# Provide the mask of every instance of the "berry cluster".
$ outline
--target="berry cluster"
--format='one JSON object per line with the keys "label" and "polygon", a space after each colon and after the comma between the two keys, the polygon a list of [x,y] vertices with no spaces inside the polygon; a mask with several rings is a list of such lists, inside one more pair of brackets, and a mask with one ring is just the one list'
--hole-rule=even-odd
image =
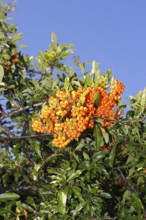
{"label": "berry cluster", "polygon": [[82,132],[93,127],[96,121],[95,118],[99,117],[103,119],[104,127],[108,127],[115,122],[109,118],[117,119],[123,114],[122,110],[117,116],[117,111],[115,107],[117,106],[117,100],[119,100],[122,93],[124,89],[124,85],[120,82],[116,80],[114,85],[109,93],[104,89],[100,86],[94,88],[90,87],[86,88],[80,87],[76,90],[68,92],[62,91],[57,91],[55,96],[50,97],[49,102],[49,106],[44,106],[42,110],[41,115],[36,119],[32,120],[32,129],[37,132],[54,133],[54,138],[52,142],[55,146],[61,148],[67,146],[71,141],[80,136]]}
{"label": "berry cluster", "polygon": [[10,55],[10,59],[6,60],[3,60],[4,65],[2,65],[4,68],[4,70],[7,74],[11,69],[12,65],[15,64],[15,65],[19,62],[18,55],[16,52],[15,55],[14,53],[11,57]]}

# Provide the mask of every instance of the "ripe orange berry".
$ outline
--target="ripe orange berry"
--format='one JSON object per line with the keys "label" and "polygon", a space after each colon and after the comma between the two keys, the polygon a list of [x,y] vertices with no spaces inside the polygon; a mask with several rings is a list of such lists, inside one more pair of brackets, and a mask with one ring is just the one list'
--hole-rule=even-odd
{"label": "ripe orange berry", "polygon": [[11,66],[7,66],[3,68],[5,69],[4,70],[5,72],[9,72],[11,68]]}
{"label": "ripe orange berry", "polygon": [[12,59],[12,63],[15,63],[13,64],[18,63],[19,59],[17,57]]}

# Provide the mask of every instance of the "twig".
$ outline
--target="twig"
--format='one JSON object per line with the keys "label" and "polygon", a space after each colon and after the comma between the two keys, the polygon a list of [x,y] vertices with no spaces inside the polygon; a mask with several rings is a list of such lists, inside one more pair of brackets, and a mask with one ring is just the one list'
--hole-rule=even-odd
{"label": "twig", "polygon": [[[40,74],[41,75],[44,76],[44,75],[49,75],[44,72],[38,71],[33,69],[25,69],[25,70],[27,73],[36,73],[36,74]],[[24,69],[23,69],[24,70]]]}
{"label": "twig", "polygon": [[117,168],[118,172],[119,170],[120,175],[124,182],[124,186],[132,193],[135,191],[129,184],[123,173],[120,168]]}
{"label": "twig", "polygon": [[[13,115],[24,111],[32,107],[29,106],[24,107],[22,109],[22,107],[17,110],[9,112],[10,113],[4,113],[0,119],[1,120],[3,120],[5,118],[13,116]],[[43,103],[44,105],[44,102],[40,102],[40,103],[33,104],[32,108],[33,107],[38,107],[42,105]]]}
{"label": "twig", "polygon": [[50,136],[50,134],[38,134],[36,135],[30,135],[26,136],[28,135],[24,136],[14,136],[10,138],[12,139],[24,139],[33,138],[46,136]]}

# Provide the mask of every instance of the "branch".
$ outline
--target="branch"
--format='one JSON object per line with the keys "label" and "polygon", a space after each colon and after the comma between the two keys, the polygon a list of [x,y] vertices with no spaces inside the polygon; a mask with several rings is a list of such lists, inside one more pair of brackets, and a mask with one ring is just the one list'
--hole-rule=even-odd
{"label": "branch", "polygon": [[[9,139],[23,139],[34,138],[39,137],[50,136],[50,134],[35,134],[37,135],[33,135],[19,136],[13,136],[8,138]],[[7,140],[7,137],[5,137],[6,138]]]}
{"label": "branch", "polygon": [[5,115],[5,112],[1,104],[0,105],[0,115],[1,117]]}
{"label": "branch", "polygon": [[[43,76],[46,75],[48,76],[48,74],[45,73],[45,72],[38,71],[33,69],[25,69],[25,70],[27,73],[36,73],[36,74],[39,74]],[[23,69],[24,70],[24,69]]]}
{"label": "branch", "polygon": [[[3,120],[5,118],[13,116],[13,115],[24,111],[32,107],[29,106],[24,107],[22,109],[22,107],[17,110],[9,112],[10,113],[5,113],[1,116],[3,117],[0,117],[0,120]],[[38,107],[42,105],[43,103],[44,105],[44,102],[40,102],[40,103],[33,104],[32,108],[33,107]]]}
{"label": "branch", "polygon": [[119,170],[120,175],[124,182],[124,186],[132,193],[135,191],[129,184],[123,173],[120,168],[117,168],[118,172]]}
{"label": "branch", "polygon": [[38,74],[42,76],[46,76],[51,75],[53,74],[54,66],[55,65],[50,65],[49,68],[50,68],[50,72],[47,72],[43,71],[45,72],[34,70],[36,69],[34,69],[20,68],[20,70],[24,71],[24,69],[27,73],[34,74],[32,73]]}
{"label": "branch", "polygon": [[8,127],[0,125],[0,130],[5,132],[9,137],[10,139],[11,135],[14,137],[14,133],[10,131]]}
{"label": "branch", "polygon": [[141,117],[129,119],[124,119],[126,118],[122,119],[121,118],[121,123],[128,125],[130,125],[132,123],[136,123],[142,121],[144,121],[146,119],[145,115],[142,115]]}

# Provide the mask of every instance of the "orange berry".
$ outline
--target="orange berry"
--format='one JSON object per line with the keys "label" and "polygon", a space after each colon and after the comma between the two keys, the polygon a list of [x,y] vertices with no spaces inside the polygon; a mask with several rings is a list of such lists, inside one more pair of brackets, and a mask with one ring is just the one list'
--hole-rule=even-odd
{"label": "orange berry", "polygon": [[7,66],[3,68],[5,69],[4,70],[5,72],[9,72],[11,68],[11,66]]}
{"label": "orange berry", "polygon": [[18,63],[19,59],[17,57],[12,59],[12,63]]}

